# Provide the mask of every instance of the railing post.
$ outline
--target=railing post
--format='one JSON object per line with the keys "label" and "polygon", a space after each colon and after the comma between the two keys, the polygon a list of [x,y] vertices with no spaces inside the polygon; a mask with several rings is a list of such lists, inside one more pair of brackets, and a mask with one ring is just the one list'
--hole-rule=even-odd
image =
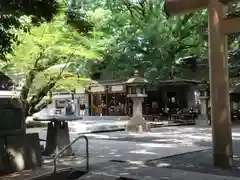
{"label": "railing post", "polygon": [[86,145],[86,171],[89,171],[89,142],[87,136],[83,135],[81,135],[79,136],[66,146],[57,153],[53,159],[53,173],[56,173],[56,162],[59,157],[65,150],[71,146],[80,139],[82,138],[85,139]]}

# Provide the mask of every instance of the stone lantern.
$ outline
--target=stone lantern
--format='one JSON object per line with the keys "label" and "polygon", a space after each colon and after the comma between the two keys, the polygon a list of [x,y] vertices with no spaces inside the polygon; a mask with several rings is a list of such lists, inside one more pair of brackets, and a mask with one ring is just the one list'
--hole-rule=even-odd
{"label": "stone lantern", "polygon": [[197,124],[202,125],[207,125],[208,123],[208,108],[209,94],[208,90],[209,88],[207,83],[202,83],[204,84],[199,84],[198,86],[200,94],[199,101],[200,99],[200,106],[201,114],[199,115],[198,122]]}
{"label": "stone lantern", "polygon": [[142,114],[142,104],[144,100],[145,97],[147,97],[146,90],[147,80],[138,75],[140,74],[139,73],[138,70],[135,70],[134,75],[133,77],[126,81],[127,89],[127,97],[132,99],[133,105],[132,103],[133,109],[133,115],[131,119],[129,121],[126,128],[127,131],[136,132],[146,132],[150,130],[150,129]]}

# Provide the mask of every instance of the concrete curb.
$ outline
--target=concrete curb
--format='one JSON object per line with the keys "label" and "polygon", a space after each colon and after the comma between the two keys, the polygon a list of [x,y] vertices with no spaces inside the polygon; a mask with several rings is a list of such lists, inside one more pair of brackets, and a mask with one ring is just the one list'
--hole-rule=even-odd
{"label": "concrete curb", "polygon": [[26,122],[26,128],[36,128],[47,127],[47,123],[45,123],[34,121],[28,121],[30,122]]}
{"label": "concrete curb", "polygon": [[125,128],[119,128],[119,129],[105,130],[94,131],[79,133],[76,134],[80,135],[84,134],[82,135],[87,134],[94,134],[101,133],[112,132],[116,132],[125,131]]}
{"label": "concrete curb", "polygon": [[[78,135],[85,134],[93,134],[110,132],[116,132],[125,131],[125,128],[120,128],[116,129],[106,130],[93,131],[82,133],[77,133]],[[160,125],[162,126],[158,125],[150,128],[168,127],[175,126],[182,126],[178,124],[174,125],[176,124],[171,124],[169,125]]]}
{"label": "concrete curb", "polygon": [[[29,128],[36,128],[47,127],[47,123],[45,123],[37,121],[29,121],[27,122],[26,123],[26,127]],[[174,126],[189,126],[185,124],[176,123],[168,124],[160,124],[150,123],[151,128],[165,127]],[[121,127],[120,129],[122,129]]]}
{"label": "concrete curb", "polygon": [[[47,123],[44,123],[36,121],[28,121],[30,122],[26,122],[26,128],[36,128],[47,127]],[[151,128],[167,127],[174,126],[188,126],[183,124],[178,123],[174,124],[165,124],[167,125],[161,124],[156,124],[152,123],[151,125],[150,123]],[[104,130],[107,132],[115,131],[117,130]],[[120,129],[116,131],[122,131],[123,128],[118,128]],[[96,132],[98,132],[97,130]]]}
{"label": "concrete curb", "polygon": [[[39,123],[33,124],[35,123],[30,123],[25,125],[27,126],[25,127],[30,128],[36,128],[47,127],[47,124],[43,123]],[[151,125],[151,128],[156,128],[165,127],[180,126],[186,126],[188,125],[175,124],[177,125],[173,124],[169,124],[171,125]],[[119,131],[123,131],[126,129],[122,128],[118,128],[120,129],[105,130],[99,131],[91,131],[95,133],[102,132],[110,132]]]}
{"label": "concrete curb", "polygon": [[208,147],[210,148],[203,149],[192,151],[180,153],[176,154],[163,157],[159,158],[149,159],[146,161],[144,163],[151,166],[150,164],[154,161],[157,161],[163,159],[170,158],[178,156],[181,156],[187,154],[191,154],[200,152],[205,151],[213,148]]}

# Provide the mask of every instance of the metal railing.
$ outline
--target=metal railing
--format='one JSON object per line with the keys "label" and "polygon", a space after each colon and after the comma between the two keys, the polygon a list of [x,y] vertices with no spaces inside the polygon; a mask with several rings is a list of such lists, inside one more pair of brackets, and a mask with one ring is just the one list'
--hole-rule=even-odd
{"label": "metal railing", "polygon": [[79,136],[66,146],[57,153],[53,160],[53,173],[56,173],[56,168],[57,164],[56,163],[59,157],[65,150],[71,146],[77,141],[82,138],[85,139],[86,143],[86,171],[90,170],[89,169],[89,142],[87,136],[83,135],[81,135]]}

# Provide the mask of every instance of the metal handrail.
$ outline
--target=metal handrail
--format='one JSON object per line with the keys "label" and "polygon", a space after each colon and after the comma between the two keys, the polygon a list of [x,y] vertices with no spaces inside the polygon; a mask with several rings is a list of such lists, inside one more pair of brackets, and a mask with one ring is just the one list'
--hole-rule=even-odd
{"label": "metal handrail", "polygon": [[89,143],[87,136],[83,135],[81,135],[79,136],[66,146],[58,152],[55,156],[53,160],[53,164],[54,168],[53,169],[53,173],[56,173],[56,162],[61,154],[68,148],[71,146],[77,141],[82,138],[85,139],[86,143],[86,171],[90,170],[89,169],[89,145],[88,147]]}

